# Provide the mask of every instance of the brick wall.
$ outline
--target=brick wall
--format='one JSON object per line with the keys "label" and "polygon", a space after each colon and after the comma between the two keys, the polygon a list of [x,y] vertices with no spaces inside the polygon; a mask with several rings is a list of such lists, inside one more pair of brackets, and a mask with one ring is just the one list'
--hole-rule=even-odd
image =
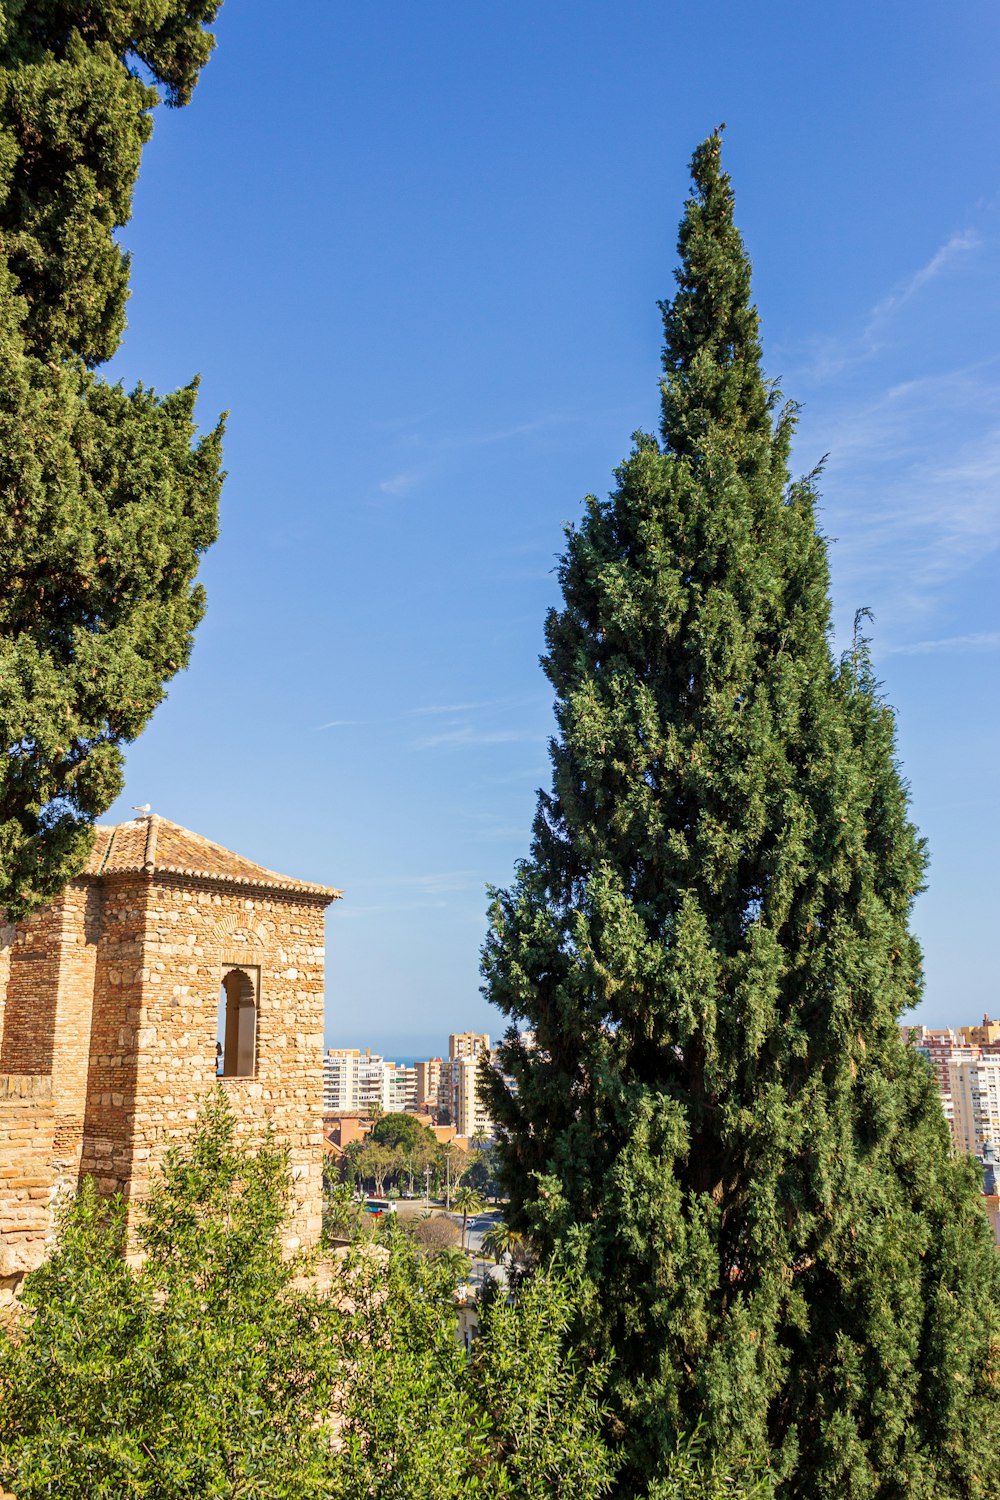
{"label": "brick wall", "polygon": [[56,1186],[54,1164],[54,1114],[51,1078],[34,1076],[0,1075],[0,1296],[13,1290],[23,1274],[41,1261],[52,1230],[51,1205]]}

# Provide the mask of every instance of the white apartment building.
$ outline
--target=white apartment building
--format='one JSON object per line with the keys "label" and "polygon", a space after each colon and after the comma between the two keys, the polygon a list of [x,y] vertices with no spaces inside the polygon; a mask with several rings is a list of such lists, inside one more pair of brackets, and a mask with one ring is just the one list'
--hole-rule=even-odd
{"label": "white apartment building", "polygon": [[417,1076],[416,1069],[386,1059],[380,1055],[374,1055],[367,1051],[359,1057],[359,1076],[358,1107],[363,1111],[375,1107],[385,1113],[400,1113],[412,1108],[416,1100],[417,1086]]}
{"label": "white apartment building", "polygon": [[417,1102],[417,1067],[396,1063],[386,1063],[386,1069],[392,1073],[387,1085],[387,1092],[393,1099],[392,1112],[403,1112],[415,1109]]}
{"label": "white apartment building", "polygon": [[977,1057],[952,1057],[948,1064],[953,1114],[951,1125],[956,1150],[981,1158],[988,1145],[1000,1153],[1000,1055],[991,1054]]}
{"label": "white apartment building", "polygon": [[359,1077],[360,1051],[356,1049],[327,1049],[323,1061],[324,1110],[329,1113],[355,1113],[359,1107]]}

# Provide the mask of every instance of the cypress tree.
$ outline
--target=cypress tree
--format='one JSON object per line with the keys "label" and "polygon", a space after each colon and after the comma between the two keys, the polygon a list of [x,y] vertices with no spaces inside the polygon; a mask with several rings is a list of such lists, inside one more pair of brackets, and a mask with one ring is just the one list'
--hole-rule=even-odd
{"label": "cypress tree", "polygon": [[692,190],[680,229],[678,291],[664,311],[661,439],[638,433],[608,501],[590,499],[560,563],[563,605],[548,615],[544,667],[557,695],[552,791],[540,794],[531,850],[510,890],[496,893],[484,958],[486,993],[512,1021],[489,1087],[514,1227],[574,1263],[583,1289],[579,1339],[614,1354],[611,1397],[624,1460],[621,1496],[645,1494],[698,1423],[718,1457],[770,1465],[786,1500],[937,1500],[995,1494],[1000,1349],[998,1256],[978,1201],[975,1165],[951,1158],[944,1114],[924,1062],[900,1043],[898,1017],[920,994],[920,955],[907,923],[926,863],[895,758],[893,714],[880,695],[862,638],[841,661],[831,651],[827,552],[816,523],[815,475],[792,483],[787,466],[795,413],[763,375],[757,314],[717,132],[694,152]]}
{"label": "cypress tree", "polygon": [[200,555],[216,536],[222,424],[196,441],[193,418],[196,384],[161,398],[142,386],[130,393],[100,381],[93,370],[115,353],[123,331],[130,262],[114,234],[128,219],[142,151],[161,90],[170,104],[185,104],[214,42],[207,30],[220,0],[8,0],[0,5],[0,551],[0,910],[17,917],[53,895],[87,861],[93,824],[122,788],[122,746],[136,737],[163,696],[164,684],[187,660],[205,601],[194,581]]}

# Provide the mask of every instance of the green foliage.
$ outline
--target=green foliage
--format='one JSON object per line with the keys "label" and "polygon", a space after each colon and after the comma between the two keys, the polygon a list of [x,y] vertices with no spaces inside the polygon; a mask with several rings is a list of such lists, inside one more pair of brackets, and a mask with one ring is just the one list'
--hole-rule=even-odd
{"label": "green foliage", "polygon": [[353,1241],[365,1234],[373,1224],[372,1216],[366,1214],[353,1189],[349,1184],[334,1180],[324,1170],[323,1189],[323,1232],[326,1239]]}
{"label": "green foliage", "polygon": [[483,1251],[494,1258],[497,1264],[507,1264],[510,1272],[518,1280],[537,1267],[538,1259],[533,1247],[525,1235],[513,1229],[504,1222],[495,1222],[484,1234],[482,1244]]}
{"label": "green foliage", "polygon": [[64,0],[10,0],[0,8],[0,359],[5,373],[0,407],[0,906],[16,917],[49,898],[85,863],[91,844],[90,827],[122,788],[122,746],[136,737],[163,696],[163,683],[186,664],[205,599],[194,581],[200,556],[216,536],[222,424],[196,442],[193,418],[196,383],[165,397],[103,384],[90,371],[114,353],[123,331],[129,264],[113,236],[130,215],[132,193],[158,90],[141,82],[132,68],[141,61],[172,103],[186,103],[213,41],[203,28],[219,7],[211,0],[105,0],[97,7]]}
{"label": "green foliage", "polygon": [[774,1500],[774,1479],[765,1468],[745,1462],[730,1463],[722,1461],[709,1450],[703,1425],[699,1426],[683,1439],[669,1456],[664,1477],[653,1484],[648,1493],[648,1500]]}
{"label": "green foliage", "polygon": [[412,1115],[404,1113],[390,1113],[381,1116],[373,1128],[369,1138],[385,1146],[401,1151],[434,1150],[437,1145],[436,1137],[431,1129],[423,1124]]}
{"label": "green foliage", "polygon": [[134,65],[141,62],[173,105],[186,104],[215,41],[203,28],[213,22],[220,0],[103,0],[95,6],[77,0],[6,0],[0,12],[0,219],[5,256],[25,305],[24,336],[26,353],[56,360],[75,354],[92,366],[113,356],[124,328],[130,259],[114,240],[115,230],[128,222],[142,148],[152,133],[150,112],[160,98],[156,87],[141,82]]}
{"label": "green foliage", "polygon": [[477,1214],[485,1207],[485,1202],[473,1186],[466,1182],[462,1182],[458,1188],[453,1199],[455,1209],[462,1214],[461,1243],[465,1247],[468,1219]]}
{"label": "green foliage", "polygon": [[332,1496],[368,1495],[399,1500],[535,1500],[586,1500],[606,1493],[613,1465],[600,1435],[600,1365],[584,1370],[564,1348],[571,1298],[566,1282],[554,1274],[541,1275],[513,1306],[499,1300],[481,1312],[481,1337],[474,1342],[471,1361],[455,1338],[454,1274],[446,1255],[426,1260],[396,1225],[385,1224],[380,1235],[381,1251],[360,1252],[351,1265],[353,1312],[342,1327],[342,1354],[354,1377],[345,1385],[338,1414],[344,1444],[335,1458]]}
{"label": "green foliage", "polygon": [[[50,1261],[27,1279],[21,1318],[0,1337],[0,1484],[28,1500],[358,1500],[593,1500],[607,1492],[616,1465],[602,1435],[604,1361],[582,1358],[567,1347],[576,1291],[564,1275],[547,1268],[523,1283],[513,1300],[496,1293],[479,1311],[481,1334],[468,1354],[458,1339],[454,1291],[469,1262],[454,1250],[429,1258],[393,1219],[380,1222],[375,1239],[353,1247],[329,1296],[310,1291],[303,1261],[283,1259],[279,1244],[291,1186],[286,1155],[267,1140],[255,1150],[238,1140],[224,1094],[207,1102],[192,1143],[171,1152],[134,1229],[141,1264],[126,1261],[126,1208],[98,1198],[89,1180],[62,1216],[58,1244]],[[684,1500],[703,1500],[702,1491],[683,1490]]]}
{"label": "green foliage", "polygon": [[[608,501],[591,499],[560,564],[563,606],[547,619],[545,668],[557,694],[552,791],[540,797],[531,853],[511,890],[496,894],[484,961],[489,996],[515,1023],[504,1042],[489,1094],[512,1223],[546,1255],[561,1252],[580,1274],[580,1347],[615,1350],[609,1395],[625,1460],[619,1492],[630,1499],[667,1475],[699,1422],[717,1464],[771,1460],[782,1500],[970,1500],[991,1493],[1000,1391],[1000,1271],[969,1166],[951,1159],[942,1109],[926,1073],[900,1043],[897,1018],[920,994],[920,956],[907,924],[925,864],[895,760],[893,715],[878,693],[862,640],[841,663],[830,656],[827,556],[815,519],[814,477],[790,483],[787,462],[795,414],[761,373],[758,322],[717,135],[694,153],[694,191],[680,229],[678,292],[666,305],[661,440],[639,433]],[[518,1022],[534,1030],[533,1048],[519,1038]]]}
{"label": "green foliage", "polygon": [[125,1207],[99,1201],[89,1179],[64,1214],[57,1251],[25,1284],[26,1322],[0,1342],[0,1480],[22,1500],[80,1496],[82,1500],[179,1500],[242,1496],[281,1500],[320,1496],[329,1460],[329,1436],[321,1420],[330,1407],[333,1370],[328,1342],[317,1335],[329,1307],[292,1283],[302,1266],[282,1257],[277,1232],[286,1214],[291,1181],[285,1153],[266,1143],[255,1154],[237,1142],[226,1101],[218,1095],[207,1104],[192,1147],[172,1151],[136,1231],[143,1264],[132,1270],[121,1254],[125,1232]]}
{"label": "green foliage", "polygon": [[363,1183],[372,1182],[376,1196],[384,1196],[386,1182],[402,1169],[401,1155],[394,1148],[384,1145],[369,1137],[362,1142],[352,1157],[352,1163],[358,1179]]}

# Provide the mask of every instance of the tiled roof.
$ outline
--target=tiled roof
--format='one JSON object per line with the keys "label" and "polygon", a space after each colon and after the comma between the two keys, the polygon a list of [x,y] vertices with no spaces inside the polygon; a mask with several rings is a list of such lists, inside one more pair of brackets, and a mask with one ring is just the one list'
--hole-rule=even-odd
{"label": "tiled roof", "polygon": [[309,893],[336,899],[342,893],[336,889],[282,875],[246,859],[219,845],[156,814],[151,814],[111,827],[97,827],[94,847],[84,873],[99,876],[115,873],[137,872],[178,874],[264,888]]}

